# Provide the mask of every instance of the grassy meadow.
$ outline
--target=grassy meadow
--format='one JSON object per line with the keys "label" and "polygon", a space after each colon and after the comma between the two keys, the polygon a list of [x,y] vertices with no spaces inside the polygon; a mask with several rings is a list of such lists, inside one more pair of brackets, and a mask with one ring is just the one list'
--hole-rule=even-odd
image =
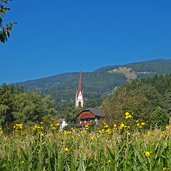
{"label": "grassy meadow", "polygon": [[[158,129],[145,131],[142,127],[145,127],[145,122],[136,121],[133,126],[131,122],[127,122],[127,120],[131,120],[131,115],[127,114],[125,123],[109,125],[105,123],[98,129],[91,131],[91,126],[88,125],[82,130],[72,128],[68,131],[64,130],[63,131],[59,130],[59,123],[54,123],[48,125],[42,122],[39,124],[25,127],[23,124],[17,124],[13,125],[13,131],[10,133],[5,133],[1,128],[0,135],[1,140],[0,143],[0,171],[63,171],[71,171],[122,171],[120,170],[129,171],[147,171],[154,170],[158,171],[167,170],[167,171],[171,170],[171,129],[168,125],[164,131]],[[134,128],[131,130],[131,124]]]}

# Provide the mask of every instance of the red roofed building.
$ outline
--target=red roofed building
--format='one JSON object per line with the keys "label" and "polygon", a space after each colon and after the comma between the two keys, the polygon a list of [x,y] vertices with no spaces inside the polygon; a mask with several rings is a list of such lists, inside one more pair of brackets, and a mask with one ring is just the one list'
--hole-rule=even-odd
{"label": "red roofed building", "polygon": [[90,125],[97,125],[99,122],[100,119],[101,121],[104,117],[104,115],[102,111],[98,109],[94,108],[88,108],[84,110],[77,115],[77,117],[79,124],[78,122],[78,127],[82,127],[87,124]]}

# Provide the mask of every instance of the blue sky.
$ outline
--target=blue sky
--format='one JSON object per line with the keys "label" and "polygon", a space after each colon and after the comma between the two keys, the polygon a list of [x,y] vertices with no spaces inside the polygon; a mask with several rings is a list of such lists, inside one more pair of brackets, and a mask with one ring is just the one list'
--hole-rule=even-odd
{"label": "blue sky", "polygon": [[72,0],[58,0],[46,1],[42,0],[18,1],[13,0],[10,4],[11,10],[6,16],[5,21],[18,21],[14,29],[8,42],[4,44],[0,44],[0,83],[6,82],[8,83],[22,81],[54,75],[65,72],[79,71],[81,67],[83,71],[91,71],[99,67],[109,65],[123,64],[136,61],[143,61],[158,58],[171,58],[171,1],[169,0],[145,0],[141,1],[133,0]]}

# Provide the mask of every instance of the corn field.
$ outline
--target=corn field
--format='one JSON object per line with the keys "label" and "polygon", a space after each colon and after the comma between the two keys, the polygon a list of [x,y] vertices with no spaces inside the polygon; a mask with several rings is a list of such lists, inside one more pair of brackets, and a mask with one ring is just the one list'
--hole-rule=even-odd
{"label": "corn field", "polygon": [[115,123],[111,129],[107,124],[103,124],[103,128],[95,131],[89,131],[89,126],[86,126],[83,130],[79,130],[72,128],[68,131],[63,131],[59,130],[59,124],[51,124],[50,127],[45,129],[43,125],[35,125],[31,127],[25,127],[21,124],[16,124],[13,128],[13,132],[9,134],[5,134],[1,128],[0,135],[1,139],[0,144],[0,170],[3,171],[123,171],[153,171],[171,170],[171,137],[170,128],[168,125],[165,131],[157,130],[159,129],[148,131],[139,131],[129,132],[127,127],[122,122],[118,127]]}

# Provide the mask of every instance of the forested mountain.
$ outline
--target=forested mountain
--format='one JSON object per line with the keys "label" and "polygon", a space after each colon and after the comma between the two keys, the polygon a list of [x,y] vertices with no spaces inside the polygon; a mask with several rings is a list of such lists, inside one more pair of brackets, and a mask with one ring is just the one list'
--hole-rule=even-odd
{"label": "forested mountain", "polygon": [[[94,71],[90,72],[83,73],[83,83],[84,97],[88,99],[95,99],[101,97],[102,95],[111,93],[114,88],[119,86],[129,80],[140,78],[145,78],[151,76],[165,74],[171,74],[171,59],[159,59],[157,60],[148,61],[144,62],[132,63],[126,65],[110,66],[101,68]],[[49,94],[58,101],[74,100],[74,99],[79,77],[79,72],[77,73],[66,73],[46,78],[28,81],[21,83],[27,90],[37,90],[45,94]]]}

